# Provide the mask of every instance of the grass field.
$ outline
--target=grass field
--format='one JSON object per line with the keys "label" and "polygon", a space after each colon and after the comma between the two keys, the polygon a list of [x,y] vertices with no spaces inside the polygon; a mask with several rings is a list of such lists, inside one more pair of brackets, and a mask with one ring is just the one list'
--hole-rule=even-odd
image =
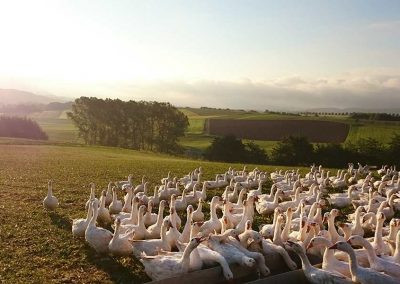
{"label": "grass field", "polygon": [[[216,173],[224,171],[231,165],[227,164],[181,159],[165,155],[141,152],[115,148],[75,146],[35,145],[10,145],[6,138],[0,146],[0,229],[0,282],[9,283],[47,283],[52,281],[65,283],[74,282],[84,283],[95,282],[141,283],[148,280],[139,262],[132,258],[99,257],[82,240],[72,239],[71,224],[73,218],[82,218],[86,216],[84,207],[89,194],[89,182],[95,182],[97,186],[97,197],[110,180],[114,181],[124,179],[129,173],[133,173],[135,184],[144,173],[155,186],[170,170],[174,175],[181,176],[201,165],[205,172],[205,179],[212,179]],[[54,194],[59,198],[60,206],[55,213],[46,213],[42,207],[42,201],[47,191],[46,183],[48,179],[54,179]],[[254,223],[255,227],[266,220],[258,216]],[[211,189],[208,193],[209,198],[218,192]],[[262,165],[261,170],[272,170]],[[232,165],[238,169],[243,165]]]}
{"label": "grass field", "polygon": [[[307,116],[286,115],[259,113],[236,110],[212,109],[180,108],[188,116],[190,125],[184,137],[180,138],[180,144],[187,148],[199,153],[209,146],[213,138],[203,133],[205,119],[210,118],[254,119],[286,119],[325,120],[338,121],[350,124],[350,129],[349,134],[345,142],[353,142],[360,138],[365,138],[369,137],[374,138],[384,143],[388,142],[393,134],[397,132],[400,133],[400,123],[392,122],[355,121],[350,119],[346,116],[324,116],[316,117],[311,115]],[[39,123],[49,136],[50,141],[74,143],[82,143],[83,141],[79,139],[77,131],[71,121],[67,119],[65,110],[60,112],[46,112],[34,114],[33,117]],[[269,152],[276,145],[277,141],[253,141]]]}

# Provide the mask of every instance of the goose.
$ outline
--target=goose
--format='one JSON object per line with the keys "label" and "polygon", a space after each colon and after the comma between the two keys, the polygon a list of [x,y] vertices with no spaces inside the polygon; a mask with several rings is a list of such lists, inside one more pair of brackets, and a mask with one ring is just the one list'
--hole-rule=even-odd
{"label": "goose", "polygon": [[[174,215],[173,216],[174,221],[171,220],[172,223],[173,221],[174,227],[175,227],[179,230],[181,226],[182,221],[181,220],[181,219],[177,213],[176,209],[175,208],[175,199],[172,199],[171,197],[171,203],[169,204],[170,210],[170,214]],[[172,209],[174,210],[171,210]]]}
{"label": "goose", "polygon": [[116,186],[117,186],[122,189],[125,185],[125,187],[128,186],[132,186],[132,180],[133,176],[134,175],[130,174],[128,175],[128,179],[124,181],[122,181],[116,182]]}
{"label": "goose", "polygon": [[171,247],[175,248],[177,245],[178,240],[181,238],[181,234],[177,228],[177,224],[176,217],[178,216],[174,207],[170,207],[170,215],[166,218],[168,218],[171,224],[169,229],[167,233],[167,240]]}
{"label": "goose", "polygon": [[139,199],[136,197],[134,197],[132,201],[132,206],[131,211],[129,214],[129,216],[127,213],[121,212],[117,215],[116,214],[116,218],[118,218],[121,220],[121,224],[124,225],[137,225],[138,217],[138,213]]}
{"label": "goose", "polygon": [[220,236],[218,236],[211,234],[208,239],[207,244],[211,249],[217,252],[223,256],[227,261],[230,265],[235,263],[242,266],[247,267],[252,267],[256,264],[254,259],[247,256],[242,252],[239,250],[234,246],[228,243],[222,242],[220,242]]}
{"label": "goose", "polygon": [[350,186],[346,194],[339,194],[341,193],[335,194],[330,194],[330,196],[327,200],[331,203],[330,204],[337,208],[344,208],[350,205],[351,205],[352,198],[352,194],[355,190],[356,189],[354,186]]}
{"label": "goose", "polygon": [[286,211],[286,220],[284,228],[281,234],[281,236],[282,242],[286,242],[289,238],[289,234],[291,229],[291,225],[293,213],[292,208],[288,207]]}
{"label": "goose", "polygon": [[[239,235],[239,231],[235,229],[230,229],[224,233],[228,236],[227,237],[224,241],[232,245],[241,252],[248,257],[249,257],[255,260],[258,269],[257,269],[260,273],[264,277],[270,274],[270,270],[269,269],[265,264],[265,260],[264,255],[258,252],[253,252],[249,250],[241,245]],[[247,222],[246,226],[247,228],[251,228],[251,223]]]}
{"label": "goose", "polygon": [[161,182],[162,184],[172,181],[171,174],[171,173],[172,172],[168,171],[167,177],[161,179]]}
{"label": "goose", "polygon": [[163,222],[163,215],[166,204],[166,200],[162,200],[159,205],[158,215],[157,218],[157,222],[147,228],[148,234],[147,236],[146,234],[146,239],[155,239],[160,238],[161,231],[161,227]]}
{"label": "goose", "polygon": [[[232,206],[234,205],[228,201],[224,201],[223,210],[223,217],[226,217],[228,221],[228,223],[232,223],[233,227],[235,227],[239,224],[243,217],[244,213],[240,214],[232,214],[233,210]],[[245,207],[247,203],[246,199],[245,201],[244,199],[242,206]]]}
{"label": "goose", "polygon": [[182,196],[179,198],[174,194],[170,197],[175,199],[175,207],[177,211],[182,211],[186,210],[188,203],[187,205],[186,194],[186,190],[183,190],[182,192]]}
{"label": "goose", "polygon": [[94,183],[90,183],[90,188],[91,192],[89,198],[86,203],[85,206],[85,210],[87,210],[89,206],[89,205],[93,200],[97,200],[98,202],[98,200],[95,196],[95,185]]}
{"label": "goose", "polygon": [[274,212],[274,209],[279,205],[278,203],[278,199],[281,194],[282,194],[282,190],[280,189],[279,188],[276,192],[274,199],[272,202],[264,201],[260,201],[256,203],[256,208],[259,214],[264,215],[268,215]]}
{"label": "goose", "polygon": [[152,280],[160,280],[177,276],[187,273],[189,271],[190,261],[190,255],[193,250],[205,239],[197,237],[193,238],[185,249],[183,254],[175,258],[170,255],[166,256],[162,255],[152,256],[148,256],[144,253],[141,254],[141,258],[140,260],[145,267],[145,271]]}
{"label": "goose", "polygon": [[295,194],[293,200],[279,203],[279,207],[286,211],[289,208],[296,208],[300,202],[300,193],[302,188],[301,187],[297,187],[295,191]]}
{"label": "goose", "polygon": [[152,196],[148,199],[151,200],[153,203],[153,205],[159,205],[160,203],[160,199],[159,194],[158,192],[159,188],[160,187],[156,186],[154,187],[153,196]]}
{"label": "goose", "polygon": [[92,203],[90,203],[89,206],[87,214],[87,217],[84,219],[74,219],[72,223],[72,231],[73,237],[75,237],[80,238],[85,237],[85,232],[88,225],[92,216],[93,210]]}
{"label": "goose", "polygon": [[240,185],[241,184],[237,183],[234,186],[233,191],[232,193],[228,193],[228,201],[233,202],[233,203],[238,201]]}
{"label": "goose", "polygon": [[375,231],[374,238],[372,244],[372,246],[375,250],[377,254],[384,254],[388,255],[391,254],[391,250],[389,245],[383,240],[382,233],[383,224],[385,220],[385,216],[383,213],[379,212],[378,214],[377,212],[377,223]]}
{"label": "goose", "polygon": [[331,237],[331,239],[332,243],[336,243],[338,241],[345,241],[345,239],[341,236],[338,233],[335,227],[335,226],[334,222],[336,217],[340,215],[340,211],[337,209],[332,209],[327,215],[328,227],[328,231]]}
{"label": "goose", "polygon": [[105,206],[107,206],[108,207],[112,201],[113,197],[112,192],[112,188],[113,182],[109,182],[108,185],[106,193],[106,197]]}
{"label": "goose", "polygon": [[275,195],[275,191],[277,188],[276,184],[271,185],[270,194],[265,194],[259,195],[259,200],[264,201],[268,201],[270,202],[274,200]]}
{"label": "goose", "polygon": [[273,240],[273,244],[281,246],[283,246],[283,243],[281,235],[282,235],[282,225],[284,221],[284,217],[281,213],[277,218],[274,233]]}
{"label": "goose", "polygon": [[111,224],[111,217],[109,211],[105,206],[106,198],[106,193],[103,189],[100,199],[100,204],[97,221],[101,224],[105,225],[106,226],[110,224]]}
{"label": "goose", "polygon": [[348,243],[344,242],[338,242],[328,249],[336,249],[344,252],[348,254],[350,259],[349,263],[350,271],[352,276],[351,278],[353,282],[364,284],[369,284],[384,283],[391,284],[400,283],[400,281],[392,277],[376,271],[370,268],[365,268],[358,265],[356,255],[352,247]]}
{"label": "goose", "polygon": [[289,241],[285,244],[294,251],[300,257],[302,264],[302,269],[307,279],[311,283],[317,284],[324,283],[353,283],[342,275],[319,269],[312,266],[306,255],[304,248],[297,243]]}
{"label": "goose", "polygon": [[242,203],[244,203],[244,212],[240,221],[236,226],[236,229],[241,232],[241,233],[245,231],[246,226],[246,222],[248,221],[252,222],[253,218],[250,215],[249,209],[250,211],[250,209],[248,205],[248,200],[246,200]]}
{"label": "goose", "polygon": [[351,279],[351,275],[348,263],[347,262],[339,261],[334,255],[334,251],[329,248],[333,245],[331,241],[323,237],[316,236],[312,239],[308,245],[307,250],[309,250],[312,248],[322,248],[324,249],[322,265],[322,269],[333,273],[337,273]]}
{"label": "goose", "polygon": [[125,196],[124,197],[124,204],[121,211],[126,213],[130,213],[131,212],[132,202],[133,195],[132,188],[129,188],[125,191],[127,192]]}
{"label": "goose", "polygon": [[204,236],[206,236],[211,233],[215,231],[217,232],[217,233],[221,231],[222,225],[217,216],[216,211],[216,207],[220,202],[220,197],[218,196],[214,196],[211,201],[210,208],[210,219],[203,224],[201,228],[201,232],[202,232]]}
{"label": "goose", "polygon": [[340,223],[338,226],[340,231],[344,234],[343,235],[344,240],[348,240],[351,237],[352,233],[352,224],[350,223]]}
{"label": "goose", "polygon": [[196,204],[198,199],[201,198],[202,200],[206,200],[207,198],[207,184],[205,183],[203,183],[202,190],[200,191],[195,191],[194,189],[195,196],[194,203],[189,203],[193,205]]}
{"label": "goose", "polygon": [[365,248],[367,252],[368,259],[370,267],[375,270],[381,272],[383,272],[398,279],[400,278],[400,265],[382,258],[377,257],[377,256],[371,244],[365,239],[359,236],[352,236],[348,241],[349,245],[361,246]]}
{"label": "goose", "polygon": [[43,206],[46,210],[50,211],[54,211],[59,205],[58,200],[53,194],[52,189],[52,180],[48,181],[48,189],[47,196],[44,198],[43,202]]}
{"label": "goose", "polygon": [[144,190],[144,186],[146,179],[145,175],[144,177],[143,175],[141,184],[138,185],[134,188],[133,193],[136,194],[139,192],[143,192]]}
{"label": "goose", "polygon": [[[270,241],[263,238],[260,233],[252,230],[247,230],[238,236],[242,244],[246,246],[249,250],[259,252],[263,254],[267,258],[275,254],[279,254],[283,259],[285,263],[290,270],[297,270],[297,265],[290,257],[286,250],[282,247],[274,244]],[[247,245],[249,237],[254,240]]]}
{"label": "goose", "polygon": [[122,209],[122,202],[118,200],[117,196],[116,189],[114,186],[112,189],[113,195],[113,199],[109,206],[109,210],[110,214],[118,214]]}
{"label": "goose", "polygon": [[393,255],[391,256],[382,255],[381,257],[387,260],[394,262],[398,264],[400,264],[400,231],[398,231],[396,235],[395,245],[395,249]]}
{"label": "goose", "polygon": [[202,205],[204,201],[200,198],[198,200],[198,206],[196,210],[193,213],[192,217],[194,222],[200,222],[204,221],[204,213],[202,211]]}
{"label": "goose", "polygon": [[146,206],[145,205],[141,205],[139,209],[137,225],[133,225],[129,224],[125,225],[121,225],[121,233],[125,234],[129,234],[131,235],[133,240],[140,240],[145,239],[145,238],[148,234],[148,233],[144,224],[144,215],[146,210]]}
{"label": "goose", "polygon": [[222,180],[220,178],[221,175],[217,175],[215,181],[205,181],[207,188],[220,188],[225,186],[228,185],[228,175],[229,174],[225,173]]}
{"label": "goose", "polygon": [[185,243],[189,242],[190,238],[190,234],[191,228],[193,211],[194,211],[192,204],[187,207],[187,219],[183,230],[179,240],[180,242]]}
{"label": "goose", "polygon": [[92,205],[93,215],[92,215],[89,223],[85,231],[85,239],[92,248],[99,254],[103,254],[108,252],[108,246],[113,236],[111,232],[103,228],[96,227],[96,222],[98,215],[98,209],[99,205],[97,200],[93,200]]}
{"label": "goose", "polygon": [[239,213],[243,213],[243,202],[246,192],[247,194],[247,189],[243,187],[239,193],[238,199],[236,203],[232,203],[232,213],[238,214]]}
{"label": "goose", "polygon": [[149,182],[145,182],[144,187],[144,191],[142,192],[138,192],[136,195],[143,204],[147,204],[149,200]]}
{"label": "goose", "polygon": [[111,254],[115,256],[130,256],[132,253],[133,248],[131,243],[129,240],[129,235],[121,235],[120,229],[121,223],[121,221],[118,217],[115,221],[115,229],[114,234],[111,240],[108,245],[108,249]]}
{"label": "goose", "polygon": [[253,190],[249,191],[249,196],[258,196],[262,195],[262,189],[263,181],[260,180],[258,183],[258,187],[257,190]]}
{"label": "goose", "polygon": [[147,210],[144,216],[144,224],[146,227],[154,224],[158,221],[157,220],[158,215],[154,213],[152,213],[153,203],[151,200],[148,202],[147,209]]}
{"label": "goose", "polygon": [[282,213],[282,209],[279,207],[278,207],[274,209],[274,215],[272,224],[268,224],[264,225],[260,228],[260,234],[265,238],[272,239],[275,229],[276,220],[278,216],[278,215]]}
{"label": "goose", "polygon": [[171,251],[171,247],[167,240],[167,231],[170,227],[171,226],[170,222],[168,218],[165,218],[162,222],[161,228],[160,231],[160,236],[158,236],[162,238],[157,238],[142,240],[134,240],[132,241],[133,251],[133,255],[138,258],[140,258],[140,254],[143,252],[147,255],[157,255],[159,251],[160,250],[167,251]]}

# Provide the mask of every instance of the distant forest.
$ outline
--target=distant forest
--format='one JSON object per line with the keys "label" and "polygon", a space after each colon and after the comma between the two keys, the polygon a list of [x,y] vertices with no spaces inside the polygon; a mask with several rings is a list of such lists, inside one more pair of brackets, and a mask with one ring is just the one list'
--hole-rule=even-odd
{"label": "distant forest", "polygon": [[181,150],[178,144],[178,138],[183,135],[189,124],[188,119],[184,114],[175,107],[168,103],[137,101],[122,101],[118,99],[100,99],[93,97],[82,97],[76,100],[72,106],[72,111],[68,113],[68,117],[72,119],[79,131],[79,134],[87,144],[93,144],[145,150],[153,150],[163,152],[177,152]]}
{"label": "distant forest", "polygon": [[72,105],[72,102],[61,103],[57,102],[52,102],[54,103],[42,104],[24,104],[4,105],[0,105],[0,114],[13,115],[18,115],[23,116],[37,112],[48,111],[60,111],[68,109],[70,109]]}
{"label": "distant forest", "polygon": [[48,136],[40,127],[36,122],[31,120],[27,118],[6,116],[0,116],[0,137],[4,137],[25,138],[39,140],[48,140]]}

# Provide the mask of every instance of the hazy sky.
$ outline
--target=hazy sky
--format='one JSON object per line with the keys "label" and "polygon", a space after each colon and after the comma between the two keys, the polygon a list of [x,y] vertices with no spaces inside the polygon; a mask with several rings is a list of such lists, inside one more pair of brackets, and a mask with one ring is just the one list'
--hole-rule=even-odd
{"label": "hazy sky", "polygon": [[130,0],[56,1],[6,1],[0,0],[0,88],[15,88],[47,94],[76,97],[82,95],[170,101],[175,104],[182,105],[252,108],[363,107],[400,107],[400,1],[348,1],[281,1],[218,1],[214,0],[188,1],[134,1]]}

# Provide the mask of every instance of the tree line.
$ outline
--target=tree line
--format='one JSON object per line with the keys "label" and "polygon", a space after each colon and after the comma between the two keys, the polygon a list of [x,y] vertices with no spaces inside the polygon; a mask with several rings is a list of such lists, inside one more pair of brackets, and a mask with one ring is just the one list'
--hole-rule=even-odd
{"label": "tree line", "polygon": [[25,138],[39,140],[49,140],[47,135],[36,122],[30,119],[22,117],[0,116],[0,137],[4,137]]}
{"label": "tree line", "polygon": [[216,137],[204,153],[204,157],[209,160],[228,162],[236,162],[262,164],[271,164],[293,166],[307,166],[313,163],[321,164],[327,167],[334,167],[336,168],[346,166],[349,162],[366,164],[378,166],[382,164],[390,164],[399,165],[400,149],[400,134],[394,134],[389,142],[385,145],[376,139],[370,138],[361,138],[354,142],[350,142],[343,144],[328,143],[314,145],[308,141],[306,137],[289,136],[278,142],[269,154],[257,145],[253,143],[244,143],[232,135],[223,137]]}
{"label": "tree line", "polygon": [[0,105],[0,113],[8,115],[17,115],[22,116],[31,114],[36,112],[49,111],[62,111],[71,108],[72,102],[61,103],[57,102],[51,102],[53,103],[43,104],[20,104],[4,105]]}
{"label": "tree line", "polygon": [[79,134],[87,144],[92,144],[121,147],[142,150],[147,150],[173,153],[182,150],[178,144],[178,137],[183,136],[188,124],[188,118],[175,107],[168,103],[139,101],[124,101],[117,99],[101,99],[93,97],[81,97],[76,99],[72,107],[72,111],[67,113],[68,116],[78,128]]}

